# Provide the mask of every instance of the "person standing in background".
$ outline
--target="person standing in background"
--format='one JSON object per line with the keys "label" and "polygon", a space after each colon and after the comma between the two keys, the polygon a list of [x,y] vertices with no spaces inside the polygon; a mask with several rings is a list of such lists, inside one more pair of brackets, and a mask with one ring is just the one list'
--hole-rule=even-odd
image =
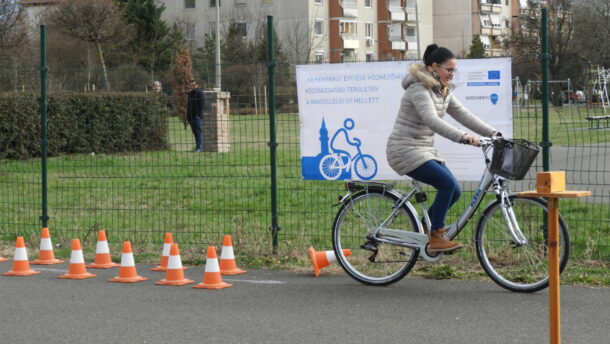
{"label": "person standing in background", "polygon": [[202,130],[204,106],[204,93],[198,86],[196,80],[191,80],[190,86],[191,90],[188,94],[187,113],[187,119],[191,127],[195,140],[196,144],[194,152],[202,152],[203,136]]}

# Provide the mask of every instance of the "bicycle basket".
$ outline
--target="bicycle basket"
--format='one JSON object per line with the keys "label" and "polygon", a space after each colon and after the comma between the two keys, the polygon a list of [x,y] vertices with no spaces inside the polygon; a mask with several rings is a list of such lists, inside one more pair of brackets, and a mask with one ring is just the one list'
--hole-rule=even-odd
{"label": "bicycle basket", "polygon": [[491,172],[502,177],[513,180],[519,180],[523,179],[537,156],[539,149],[535,144],[522,139],[505,140],[494,141],[492,160],[490,167]]}

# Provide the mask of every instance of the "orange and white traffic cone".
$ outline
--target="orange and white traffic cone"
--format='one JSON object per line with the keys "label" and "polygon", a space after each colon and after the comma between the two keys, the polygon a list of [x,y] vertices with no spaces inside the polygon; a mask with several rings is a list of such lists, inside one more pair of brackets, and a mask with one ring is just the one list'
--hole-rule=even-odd
{"label": "orange and white traffic cone", "polygon": [[2,274],[6,276],[24,276],[36,274],[40,273],[40,271],[32,270],[30,266],[24,241],[24,237],[20,236],[16,238],[16,246],[14,254],[14,258],[13,262],[12,269]]}
{"label": "orange and white traffic cone", "polygon": [[[313,247],[309,247],[309,253],[312,263],[312,268],[313,266],[315,276],[318,277],[320,276],[320,270],[325,267],[337,261],[334,251],[332,250],[316,252]],[[344,256],[351,256],[351,249],[342,249]]]}
{"label": "orange and white traffic cone", "polygon": [[216,250],[214,246],[209,246],[207,252],[207,257],[205,271],[203,277],[203,281],[192,288],[213,289],[220,289],[230,287],[233,285],[222,281],[221,272],[219,266]]}
{"label": "orange and white traffic cone", "polygon": [[160,285],[171,285],[176,286],[188,284],[195,282],[193,280],[185,279],[184,274],[184,270],[182,266],[178,245],[176,244],[171,244],[171,245],[165,279],[154,283]]}
{"label": "orange and white traffic cone", "polygon": [[41,238],[40,242],[38,259],[34,260],[31,264],[40,265],[46,265],[59,264],[65,261],[55,258],[52,243],[50,236],[49,229],[45,227],[46,228],[42,228]]}
{"label": "orange and white traffic cone", "polygon": [[72,248],[69,269],[68,273],[57,277],[63,279],[83,279],[95,277],[97,275],[87,272],[82,251],[81,244],[79,239],[72,239]]}
{"label": "orange and white traffic cone", "polygon": [[96,254],[94,263],[87,265],[87,267],[92,268],[104,269],[117,267],[120,265],[112,262],[107,241],[106,235],[104,230],[100,230],[98,233],[98,239],[96,247]]}
{"label": "orange and white traffic cone", "polygon": [[220,265],[220,271],[222,275],[231,275],[242,274],[246,272],[246,271],[238,268],[236,264],[231,237],[230,235],[225,235],[224,238],[219,265]]}
{"label": "orange and white traffic cone", "polygon": [[134,260],[133,255],[131,244],[129,241],[125,241],[123,244],[122,254],[120,267],[118,276],[107,281],[114,282],[131,283],[143,281],[147,280],[147,278],[137,275],[137,272]]}
{"label": "orange and white traffic cone", "polygon": [[156,271],[166,271],[169,257],[170,250],[171,246],[173,243],[172,233],[168,232],[166,232],[164,238],[164,243],[162,253],[161,262],[158,266],[151,269],[151,270]]}

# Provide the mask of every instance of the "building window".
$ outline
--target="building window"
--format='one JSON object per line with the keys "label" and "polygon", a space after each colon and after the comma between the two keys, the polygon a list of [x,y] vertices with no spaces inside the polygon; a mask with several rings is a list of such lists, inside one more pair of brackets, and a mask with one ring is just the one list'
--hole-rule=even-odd
{"label": "building window", "polygon": [[372,8],[372,0],[365,0],[364,3],[364,7],[367,8]]}
{"label": "building window", "polygon": [[483,35],[481,35],[480,38],[482,42],[485,49],[490,49],[491,47],[489,36]]}
{"label": "building window", "polygon": [[509,6],[509,0],[505,0],[505,5],[508,6]]}
{"label": "building window", "polygon": [[320,36],[324,34],[324,21],[322,20],[315,20],[314,27],[314,33],[316,36]]}
{"label": "building window", "polygon": [[184,8],[187,9],[192,9],[196,7],[196,1],[194,0],[184,0]]}
{"label": "building window", "polygon": [[491,25],[496,28],[502,27],[501,26],[500,16],[496,14],[492,14],[490,15],[491,21]]}
{"label": "building window", "polygon": [[324,63],[324,53],[323,51],[319,51],[315,53],[315,63],[319,64]]}
{"label": "building window", "polygon": [[374,54],[372,53],[366,53],[366,62],[373,62],[374,60]]}
{"label": "building window", "polygon": [[321,5],[323,4],[323,0],[314,0],[314,4]]}
{"label": "building window", "polygon": [[492,25],[491,20],[490,20],[488,15],[482,15],[484,14],[480,15],[481,22],[482,26],[487,27],[492,27]]}
{"label": "building window", "polygon": [[185,24],[185,36],[186,40],[195,40],[195,23],[192,23],[188,22],[186,23]]}
{"label": "building window", "polygon": [[237,32],[241,34],[242,39],[247,39],[247,23],[245,22],[237,22],[236,25]]}
{"label": "building window", "polygon": [[415,28],[407,28],[406,31],[406,36],[409,37],[414,37],[416,36],[415,32]]}
{"label": "building window", "polygon": [[340,33],[342,34],[346,34],[353,35],[357,34],[356,27],[356,23],[354,22],[340,22]]}
{"label": "building window", "polygon": [[508,28],[510,27],[510,23],[508,19],[505,19],[505,27]]}
{"label": "building window", "polygon": [[373,38],[373,27],[374,29],[373,23],[365,23],[365,37],[369,38]]}
{"label": "building window", "polygon": [[247,5],[247,0],[235,0],[235,5],[238,6],[243,6]]}
{"label": "building window", "polygon": [[222,6],[221,0],[209,0],[209,7],[211,8],[215,8],[218,1],[218,3],[219,7],[223,7]]}

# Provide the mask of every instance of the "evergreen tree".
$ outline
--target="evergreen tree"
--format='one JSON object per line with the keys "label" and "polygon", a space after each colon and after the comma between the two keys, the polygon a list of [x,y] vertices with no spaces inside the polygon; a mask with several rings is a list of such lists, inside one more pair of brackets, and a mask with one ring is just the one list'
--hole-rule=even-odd
{"label": "evergreen tree", "polygon": [[468,55],[469,58],[479,58],[486,57],[485,48],[484,49],[483,43],[479,35],[478,34],[473,36],[473,38],[471,42],[470,51]]}
{"label": "evergreen tree", "polygon": [[172,103],[175,113],[182,121],[186,128],[187,125],[186,114],[188,99],[188,93],[190,90],[190,83],[193,79],[192,66],[192,62],[189,50],[183,47],[179,54],[175,58],[171,70]]}
{"label": "evergreen tree", "polygon": [[135,29],[135,33],[132,46],[136,53],[136,60],[138,64],[146,68],[151,74],[151,78],[154,78],[155,71],[162,70],[169,66],[173,55],[179,46],[182,39],[181,35],[176,35],[177,28],[170,28],[161,18],[162,14],[166,8],[164,4],[159,4],[154,0],[122,0],[124,7],[127,21],[133,25]]}

